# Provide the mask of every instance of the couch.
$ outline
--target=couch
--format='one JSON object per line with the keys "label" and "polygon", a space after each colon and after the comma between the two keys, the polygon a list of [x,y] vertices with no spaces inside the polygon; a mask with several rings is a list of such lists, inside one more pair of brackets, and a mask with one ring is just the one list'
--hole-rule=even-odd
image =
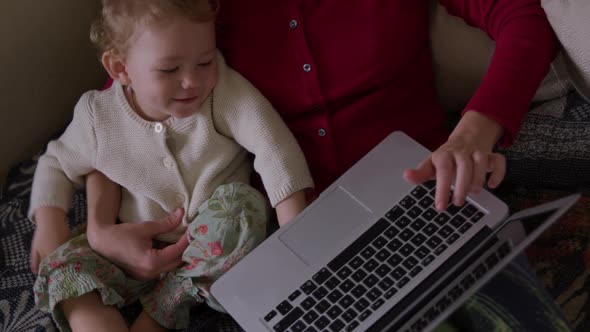
{"label": "couch", "polygon": [[[22,218],[26,207],[36,155],[53,136],[64,128],[71,117],[74,104],[84,90],[101,88],[106,78],[88,38],[89,25],[100,9],[100,0],[55,0],[49,1],[21,0],[0,2],[0,8],[3,18],[0,28],[0,64],[2,71],[0,90],[4,92],[1,107],[3,124],[0,136],[0,182],[3,186],[0,192],[0,324],[1,331],[22,331],[51,329],[49,318],[32,310],[31,295],[26,291],[35,277],[28,272],[28,247],[31,239],[32,225],[10,223],[17,218]],[[494,48],[493,42],[482,32],[465,24],[461,19],[448,15],[443,7],[433,2],[431,15],[432,46],[439,99],[450,115],[456,114],[475,90],[485,71]],[[586,253],[588,229],[581,225],[590,218],[584,211],[590,204],[586,200],[543,240],[545,241],[528,252],[535,268],[559,304],[563,308],[570,323],[580,331],[590,330],[585,311],[589,309],[585,299],[588,287],[585,283],[590,272],[586,267]],[[526,154],[516,154],[508,161],[521,168],[507,181],[513,184],[498,192],[516,208],[524,207],[559,195],[563,192],[581,188],[579,181],[566,186],[539,180],[538,174],[527,177],[526,167],[531,166],[531,160],[538,157],[524,144],[521,148]],[[534,104],[540,111],[536,124],[541,131],[546,124],[547,111],[579,100],[572,96],[572,86],[559,69],[562,64],[558,57],[537,93]],[[555,176],[554,168],[559,168],[559,158],[552,158],[550,167],[535,163],[548,177]],[[562,253],[568,253],[565,258],[548,251],[556,243],[552,237],[557,237],[560,245],[567,246]],[[556,274],[574,272],[573,280],[558,280]],[[230,323],[217,323],[218,330],[231,330],[236,327]],[[74,209],[69,216],[81,215],[83,211]],[[524,138],[526,144],[535,144],[534,138]],[[75,199],[83,203],[83,195],[77,195]],[[581,168],[590,170],[590,165],[582,164]],[[574,239],[568,232],[577,232]],[[207,312],[200,312],[201,317],[207,316]]]}

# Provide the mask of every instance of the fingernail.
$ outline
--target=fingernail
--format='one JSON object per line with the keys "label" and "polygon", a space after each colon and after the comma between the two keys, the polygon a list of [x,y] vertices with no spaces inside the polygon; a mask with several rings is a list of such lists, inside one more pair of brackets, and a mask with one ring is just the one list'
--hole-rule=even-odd
{"label": "fingernail", "polygon": [[443,203],[441,202],[437,202],[436,204],[436,208],[440,211],[444,210],[443,209]]}
{"label": "fingernail", "polygon": [[182,215],[182,210],[181,208],[177,208],[174,212],[174,215],[178,217]]}

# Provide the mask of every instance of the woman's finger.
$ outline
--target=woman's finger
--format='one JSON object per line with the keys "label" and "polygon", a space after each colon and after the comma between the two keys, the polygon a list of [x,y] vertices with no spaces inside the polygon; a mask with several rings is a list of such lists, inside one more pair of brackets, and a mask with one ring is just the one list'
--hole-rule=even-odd
{"label": "woman's finger", "polygon": [[454,169],[453,164],[453,159],[449,153],[446,152],[434,153],[432,158],[433,164],[436,170],[436,181],[435,204],[437,210],[442,211],[446,209],[449,201],[450,189]]}
{"label": "woman's finger", "polygon": [[459,153],[454,155],[454,160],[456,167],[456,178],[453,199],[453,204],[457,206],[461,206],[463,205],[468,192],[471,190],[473,175],[473,162],[471,156]]}
{"label": "woman's finger", "polygon": [[154,238],[159,235],[173,231],[182,223],[182,218],[184,214],[184,208],[177,208],[174,212],[162,219],[154,221],[148,221],[143,223],[141,228],[144,233],[143,234],[151,238]]}
{"label": "woman's finger", "polygon": [[417,185],[434,178],[435,174],[435,169],[432,163],[431,156],[424,160],[414,169],[407,169],[403,175],[406,181]]}
{"label": "woman's finger", "polygon": [[505,157],[499,153],[495,153],[490,156],[489,161],[491,173],[490,177],[488,181],[488,186],[491,188],[495,188],[501,183],[505,176],[506,172],[506,164]]}
{"label": "woman's finger", "polygon": [[478,194],[484,186],[487,171],[489,163],[488,160],[488,154],[479,151],[475,151],[472,156],[474,165],[473,170],[473,174],[472,185],[470,191],[475,194]]}
{"label": "woman's finger", "polygon": [[182,264],[182,255],[187,248],[189,244],[187,236],[185,235],[180,238],[176,243],[168,245],[167,247],[158,250],[154,252],[154,258],[157,263],[156,265],[161,267],[159,271],[161,273],[168,272],[176,268]]}

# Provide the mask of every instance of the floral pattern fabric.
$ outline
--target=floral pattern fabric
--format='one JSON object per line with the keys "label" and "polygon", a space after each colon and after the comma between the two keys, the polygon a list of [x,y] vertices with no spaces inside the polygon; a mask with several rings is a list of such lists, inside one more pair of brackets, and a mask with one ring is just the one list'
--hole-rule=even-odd
{"label": "floral pattern fabric", "polygon": [[208,306],[221,312],[225,311],[208,291],[212,283],[265,239],[266,232],[267,212],[266,201],[262,195],[250,186],[238,182],[218,187],[210,199],[204,202],[199,208],[199,213],[189,226],[188,233],[190,244],[183,254],[183,260],[186,264],[174,271],[167,274],[157,281],[143,282],[133,279],[115,265],[96,253],[90,248],[86,235],[82,234],[72,239],[60,247],[43,261],[34,288],[37,306],[43,311],[51,312],[60,330],[69,331],[68,324],[57,304],[66,299],[80,296],[94,290],[98,290],[104,304],[122,307],[138,300],[142,303],[143,309],[162,326],[172,329],[186,328],[189,324],[191,308],[198,303],[206,302]]}

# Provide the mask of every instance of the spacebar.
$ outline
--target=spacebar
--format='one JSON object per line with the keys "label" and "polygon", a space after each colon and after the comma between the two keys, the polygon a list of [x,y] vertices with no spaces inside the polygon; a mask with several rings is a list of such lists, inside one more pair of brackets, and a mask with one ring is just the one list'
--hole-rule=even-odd
{"label": "spacebar", "polygon": [[391,224],[382,217],[379,221],[374,224],[351,244],[345,249],[336,257],[326,265],[334,272],[336,272],[351,259],[360,251],[370,243],[378,236],[384,232]]}
{"label": "spacebar", "polygon": [[396,320],[402,312],[413,305],[421,295],[426,294],[436,281],[438,281],[449,271],[459,266],[458,264],[462,259],[471,255],[480,244],[484,243],[492,231],[489,227],[485,226],[463,246],[449,258],[438,268],[426,278],[417,286],[393,307],[380,319],[373,325],[372,325],[368,331],[380,331],[392,322]]}

